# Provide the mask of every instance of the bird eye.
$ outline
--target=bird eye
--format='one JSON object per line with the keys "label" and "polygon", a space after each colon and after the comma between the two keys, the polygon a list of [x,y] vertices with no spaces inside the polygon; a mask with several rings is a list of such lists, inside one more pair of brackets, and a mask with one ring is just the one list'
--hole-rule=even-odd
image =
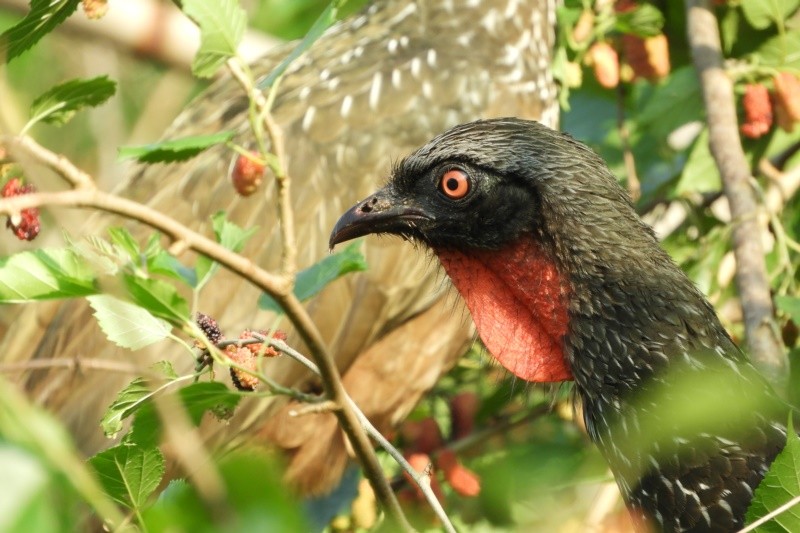
{"label": "bird eye", "polygon": [[456,169],[451,169],[444,173],[440,180],[439,186],[444,195],[451,199],[457,200],[466,196],[470,189],[470,183],[467,175],[464,171]]}

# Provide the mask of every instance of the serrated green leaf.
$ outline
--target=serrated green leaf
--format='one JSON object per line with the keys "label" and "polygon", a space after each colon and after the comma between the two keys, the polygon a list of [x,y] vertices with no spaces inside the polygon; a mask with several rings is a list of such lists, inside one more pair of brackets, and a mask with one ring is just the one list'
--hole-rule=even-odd
{"label": "serrated green leaf", "polygon": [[790,31],[782,35],[778,35],[768,40],[760,47],[756,53],[762,63],[766,66],[774,67],[783,70],[792,69],[797,72],[800,72],[800,31]]}
{"label": "serrated green leaf", "polygon": [[775,23],[784,21],[791,14],[797,10],[800,0],[742,0],[741,6],[746,19],[755,29],[765,29]]}
{"label": "serrated green leaf", "polygon": [[[294,291],[295,296],[302,301],[310,298],[316,295],[326,286],[340,277],[348,273],[367,270],[366,260],[360,250],[360,242],[357,241],[349,245],[341,252],[328,256],[310,267],[299,272],[297,276]],[[279,304],[266,293],[262,293],[258,301],[259,308],[275,312],[282,312]]]}
{"label": "serrated green leaf", "polygon": [[139,510],[146,504],[149,497],[158,486],[165,472],[165,460],[158,447],[144,448],[138,446],[118,445],[95,455],[89,459],[89,463],[95,470],[99,480],[108,494],[119,503],[134,510]]}
{"label": "serrated green leaf", "polygon": [[800,298],[789,296],[775,296],[775,303],[778,308],[788,314],[795,323],[800,325]]}
{"label": "serrated green leaf", "polygon": [[[187,386],[177,391],[178,396],[194,424],[198,426],[207,411],[223,410],[232,412],[241,400],[241,396],[227,388],[224,384],[217,382],[198,382]],[[156,445],[159,441],[162,429],[160,419],[150,401],[143,403],[138,410],[131,430],[125,438],[125,442],[147,447]]]}
{"label": "serrated green leaf", "polygon": [[696,140],[690,152],[686,163],[676,186],[676,194],[682,196],[694,192],[706,192],[719,191],[721,187],[721,178],[708,144],[708,131],[706,127],[701,133]]}
{"label": "serrated green leaf", "polygon": [[110,341],[124,348],[136,350],[160,341],[168,337],[172,329],[169,323],[154,316],[144,308],[118,299],[108,295],[97,295],[87,297],[102,330]]}
{"label": "serrated green leaf", "polygon": [[[227,220],[226,215],[224,211],[219,211],[212,216],[212,225],[217,242],[227,249],[237,253],[241,251],[249,238],[255,233],[256,227],[246,230]],[[195,269],[197,280],[196,287],[201,287],[205,285],[218,268],[218,264],[205,256],[199,256]]]}
{"label": "serrated green leaf", "polygon": [[58,125],[62,125],[70,120],[79,109],[86,107],[93,107],[101,104],[113,96],[116,90],[116,82],[109,80],[107,76],[100,76],[92,79],[81,79],[71,80],[50,89],[35,99],[32,104],[30,113],[31,117],[23,131],[27,130],[34,124],[38,122],[44,122]]}
{"label": "serrated green leaf", "polygon": [[162,360],[155,363],[150,367],[157,372],[164,375],[165,378],[169,380],[173,380],[178,378],[178,376],[174,369],[172,362],[166,360]]}
{"label": "serrated green leaf", "polygon": [[161,274],[183,282],[193,288],[197,286],[197,276],[194,270],[184,265],[175,257],[166,251],[162,250],[153,256],[148,258],[147,266],[150,273]]}
{"label": "serrated green leaf", "polygon": [[87,296],[97,293],[94,274],[82,257],[68,249],[40,249],[31,251],[21,252],[7,258],[0,258],[0,302],[5,303]]}
{"label": "serrated green leaf", "polygon": [[617,14],[615,29],[621,33],[632,34],[642,37],[650,37],[658,35],[663,27],[664,23],[664,17],[660,10],[649,4],[639,4],[635,9]]}
{"label": "serrated green leaf", "polygon": [[236,0],[183,0],[183,10],[186,15],[196,22],[200,29],[201,35],[201,44],[192,64],[192,70],[195,75],[201,77],[211,77],[227,59],[234,56],[245,31],[247,23],[247,15]]}
{"label": "serrated green leaf", "polygon": [[80,0],[31,0],[31,9],[24,19],[0,35],[0,54],[4,54],[6,63],[18,56],[38,42],[42,37],[51,31],[69,17],[78,7]]}
{"label": "serrated green leaf", "polygon": [[[788,435],[786,445],[773,462],[764,478],[756,489],[751,503],[746,515],[746,523],[751,523],[767,515],[792,499],[800,495],[800,440],[794,430],[791,418],[787,430]],[[757,532],[773,532],[780,533],[800,531],[800,506],[793,506],[756,529]]]}
{"label": "serrated green leaf", "polygon": [[118,154],[118,159],[135,159],[139,162],[146,163],[163,163],[184,161],[192,158],[210,147],[228,142],[233,138],[235,132],[223,131],[214,134],[191,136],[138,146],[120,147]]}
{"label": "serrated green leaf", "polygon": [[179,294],[174,286],[161,280],[144,278],[127,274],[123,278],[125,286],[134,303],[144,308],[155,316],[163,318],[171,322],[184,323],[190,321],[190,312],[188,302]]}
{"label": "serrated green leaf", "polygon": [[140,377],[135,379],[126,387],[120,391],[115,399],[106,411],[101,421],[101,426],[106,436],[113,439],[122,428],[122,421],[129,416],[142,405],[144,401],[153,394],[145,379]]}
{"label": "serrated green leaf", "polygon": [[131,261],[138,264],[141,259],[141,250],[137,241],[127,229],[120,227],[112,227],[107,230],[109,234],[111,241],[127,253]]}

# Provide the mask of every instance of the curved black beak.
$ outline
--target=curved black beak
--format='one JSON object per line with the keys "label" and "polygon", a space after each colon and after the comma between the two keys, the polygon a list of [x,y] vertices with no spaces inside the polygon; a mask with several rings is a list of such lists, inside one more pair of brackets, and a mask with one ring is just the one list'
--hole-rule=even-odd
{"label": "curved black beak", "polygon": [[416,206],[409,205],[408,200],[397,197],[393,187],[389,185],[370,196],[359,202],[341,216],[332,231],[328,246],[332,248],[337,244],[359,237],[371,234],[387,233],[401,235],[408,235],[414,233],[417,228],[419,222],[433,220],[431,216]]}

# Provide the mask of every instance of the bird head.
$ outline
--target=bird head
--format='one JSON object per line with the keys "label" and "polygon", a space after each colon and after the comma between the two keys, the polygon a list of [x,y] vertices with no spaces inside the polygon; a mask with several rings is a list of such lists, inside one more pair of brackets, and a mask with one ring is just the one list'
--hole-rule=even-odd
{"label": "bird head", "polygon": [[[658,245],[652,231],[639,220],[627,195],[602,160],[587,147],[564,134],[532,121],[509,118],[466,123],[443,133],[396,165],[386,186],[354,206],[340,218],[330,237],[330,246],[368,234],[394,234],[417,241],[432,249],[468,306],[480,336],[490,353],[515,375],[530,381],[560,381],[570,379],[578,372],[585,372],[584,386],[596,378],[597,366],[591,359],[575,366],[573,354],[581,351],[588,359],[596,358],[592,350],[580,350],[585,343],[600,342],[593,331],[572,322],[588,322],[599,328],[598,318],[624,319],[636,310],[612,308],[621,299],[601,292],[615,289],[616,282],[631,286],[643,280],[642,272],[667,272],[666,285],[676,269]],[[603,357],[623,359],[623,355],[604,353]]]}

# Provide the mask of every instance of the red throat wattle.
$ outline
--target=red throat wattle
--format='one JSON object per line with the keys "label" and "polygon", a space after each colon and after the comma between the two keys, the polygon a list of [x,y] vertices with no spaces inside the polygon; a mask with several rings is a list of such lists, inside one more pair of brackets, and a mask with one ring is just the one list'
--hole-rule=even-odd
{"label": "red throat wattle", "polygon": [[563,338],[567,330],[568,317],[565,302],[566,288],[553,262],[541,251],[541,246],[531,238],[522,238],[517,242],[501,250],[461,252],[449,249],[437,249],[436,253],[453,283],[466,302],[482,340],[491,354],[507,369],[520,378],[534,382],[553,382],[573,379],[563,351]]}

